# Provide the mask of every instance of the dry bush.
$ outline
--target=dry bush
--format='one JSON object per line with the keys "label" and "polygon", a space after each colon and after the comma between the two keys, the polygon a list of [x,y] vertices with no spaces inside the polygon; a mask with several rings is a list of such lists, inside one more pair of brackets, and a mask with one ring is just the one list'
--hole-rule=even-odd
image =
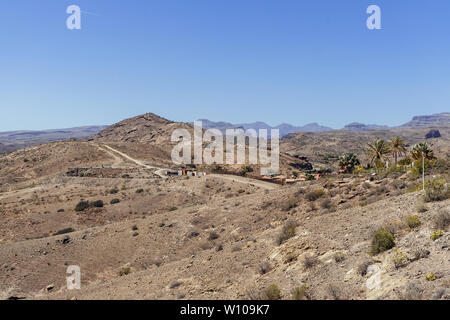
{"label": "dry bush", "polygon": [[318,190],[311,191],[307,193],[306,192],[305,198],[310,201],[312,202],[315,201],[323,196],[326,193],[321,189],[316,189]]}
{"label": "dry bush", "polygon": [[319,264],[319,260],[317,256],[313,254],[309,254],[311,255],[305,255],[303,262],[303,264],[304,268],[308,269],[312,268],[318,264]]}
{"label": "dry bush", "polygon": [[271,285],[265,289],[263,291],[261,296],[263,300],[280,300],[281,298],[281,292],[279,288],[274,284],[272,285]]}
{"label": "dry bush", "polygon": [[284,211],[288,211],[296,207],[298,203],[298,200],[296,198],[292,198],[284,202],[283,202],[281,206]]}
{"label": "dry bush", "polygon": [[284,260],[285,263],[290,263],[297,260],[298,256],[299,255],[293,252],[287,254]]}
{"label": "dry bush", "polygon": [[450,188],[447,187],[445,179],[436,179],[428,181],[425,184],[425,191],[424,200],[427,202],[440,201],[448,199],[450,196]]}
{"label": "dry bush", "polygon": [[333,204],[330,198],[328,197],[327,197],[323,199],[320,203],[321,208],[324,209],[331,209],[333,206]]}
{"label": "dry bush", "polygon": [[384,223],[383,228],[384,229],[388,231],[393,235],[397,235],[400,231],[406,228],[406,227],[405,223],[399,220],[391,220]]}
{"label": "dry bush", "polygon": [[284,224],[280,233],[277,237],[276,239],[276,243],[279,245],[280,245],[287,240],[295,236],[296,232],[296,228],[298,225],[296,221],[290,220]]}
{"label": "dry bush", "polygon": [[311,298],[311,297],[308,286],[306,285],[302,285],[302,286],[295,288],[292,293],[292,299],[295,300],[310,300]]}
{"label": "dry bush", "polygon": [[343,252],[339,251],[334,254],[334,261],[337,263],[341,262],[345,260],[345,256]]}
{"label": "dry bush", "polygon": [[359,264],[358,268],[358,272],[361,276],[365,276],[367,274],[367,270],[369,266],[373,264],[373,260],[369,258],[366,258],[364,261]]}
{"label": "dry bush", "polygon": [[430,251],[420,248],[413,252],[413,258],[412,256],[411,261],[416,261],[421,259],[429,257]]}
{"label": "dry bush", "polygon": [[210,232],[208,238],[208,240],[215,240],[219,238],[219,236],[216,232],[212,231],[214,232]]}
{"label": "dry bush", "polygon": [[450,224],[450,211],[447,209],[443,209],[438,212],[438,213],[433,219],[433,227],[436,229],[441,229],[445,230]]}
{"label": "dry bush", "polygon": [[413,282],[409,283],[405,289],[403,296],[403,299],[406,300],[422,300],[423,296],[423,289],[419,287],[416,283],[411,283]]}
{"label": "dry bush", "polygon": [[258,272],[262,275],[263,275],[270,271],[271,270],[271,266],[269,262],[265,261],[258,265]]}
{"label": "dry bush", "polygon": [[405,266],[408,262],[408,256],[401,250],[397,248],[395,249],[394,250],[393,258],[394,267],[398,269]]}
{"label": "dry bush", "polygon": [[332,283],[327,286],[326,290],[329,296],[334,300],[341,300],[346,299],[346,297],[343,289],[342,288],[342,284],[340,284]]}
{"label": "dry bush", "polygon": [[414,215],[411,215],[406,218],[406,223],[410,229],[414,229],[419,227],[421,224],[420,218],[418,216]]}
{"label": "dry bush", "polygon": [[428,211],[428,207],[426,205],[423,201],[418,201],[418,203],[416,205],[416,211],[419,213],[423,213]]}

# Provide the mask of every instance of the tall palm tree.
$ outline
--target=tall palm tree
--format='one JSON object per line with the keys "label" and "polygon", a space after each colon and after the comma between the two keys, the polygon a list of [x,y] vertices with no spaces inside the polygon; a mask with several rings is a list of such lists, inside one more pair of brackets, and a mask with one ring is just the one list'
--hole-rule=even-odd
{"label": "tall palm tree", "polygon": [[370,159],[370,163],[373,164],[375,160],[386,161],[388,161],[388,154],[390,153],[390,149],[388,143],[382,139],[377,139],[372,142],[373,143],[368,143],[367,146],[366,152]]}
{"label": "tall palm tree", "polygon": [[406,153],[405,141],[401,137],[397,136],[391,139],[389,143],[391,152],[394,157],[395,166],[397,166],[397,161],[399,156],[405,155]]}
{"label": "tall palm tree", "polygon": [[417,160],[422,159],[422,155],[423,157],[424,155],[425,159],[431,160],[434,159],[434,155],[433,151],[430,146],[426,143],[419,143],[415,145],[411,151],[411,154],[414,160]]}

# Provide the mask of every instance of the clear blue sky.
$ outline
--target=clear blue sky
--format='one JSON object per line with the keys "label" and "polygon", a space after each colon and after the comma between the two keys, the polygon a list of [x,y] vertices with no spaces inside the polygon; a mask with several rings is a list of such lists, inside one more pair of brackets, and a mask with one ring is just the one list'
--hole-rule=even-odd
{"label": "clear blue sky", "polygon": [[[200,118],[238,123],[260,120],[275,125],[284,122],[300,125],[312,122],[339,128],[352,121],[393,125],[403,124],[414,115],[438,113],[450,110],[450,1],[378,0],[288,0],[107,0],[1,0],[0,5],[0,130],[59,128],[95,124],[109,124],[146,112],[152,112],[176,121],[191,121]],[[80,5],[81,10],[95,14],[82,13],[82,29],[70,31],[66,27],[66,8],[72,4]],[[382,12],[382,30],[371,31],[366,28],[366,8],[371,4],[380,5]]]}

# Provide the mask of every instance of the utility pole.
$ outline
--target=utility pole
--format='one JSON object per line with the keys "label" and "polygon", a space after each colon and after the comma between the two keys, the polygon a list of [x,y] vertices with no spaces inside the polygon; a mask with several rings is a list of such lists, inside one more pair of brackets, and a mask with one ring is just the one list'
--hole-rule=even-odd
{"label": "utility pole", "polygon": [[425,191],[425,177],[424,179],[425,175],[424,162],[424,157],[425,159],[424,153],[422,153],[422,173],[423,187],[423,191]]}

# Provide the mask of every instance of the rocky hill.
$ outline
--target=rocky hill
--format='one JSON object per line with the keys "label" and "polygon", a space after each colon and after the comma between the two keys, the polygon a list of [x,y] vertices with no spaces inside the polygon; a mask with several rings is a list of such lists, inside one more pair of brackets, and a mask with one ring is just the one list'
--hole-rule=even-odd
{"label": "rocky hill", "polygon": [[404,127],[411,127],[432,126],[450,126],[450,113],[442,113],[438,114],[421,116],[412,117],[414,118],[409,122],[401,126]]}
{"label": "rocky hill", "polygon": [[117,123],[101,131],[93,137],[93,141],[104,142],[127,142],[150,143],[163,146],[169,143],[172,132],[178,128],[184,128],[190,130],[194,128],[186,123],[177,123],[158,116],[152,113],[146,113]]}

